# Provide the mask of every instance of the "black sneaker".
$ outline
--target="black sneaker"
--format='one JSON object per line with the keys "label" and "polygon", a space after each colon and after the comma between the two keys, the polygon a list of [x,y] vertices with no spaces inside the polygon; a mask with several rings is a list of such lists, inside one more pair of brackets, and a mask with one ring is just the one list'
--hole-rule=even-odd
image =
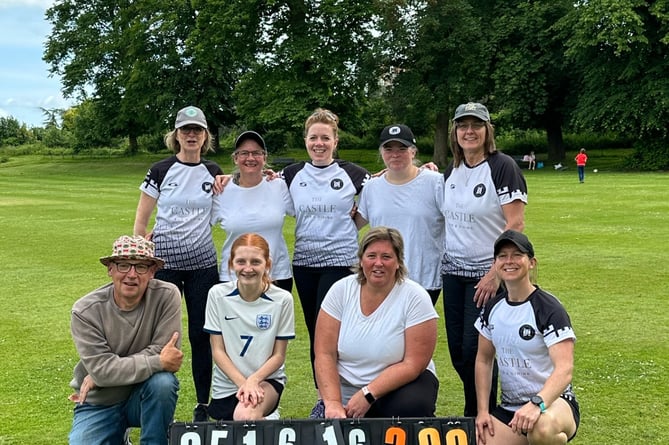
{"label": "black sneaker", "polygon": [[208,410],[207,411],[208,406],[205,404],[198,403],[195,408],[193,412],[193,422],[205,422],[209,421]]}

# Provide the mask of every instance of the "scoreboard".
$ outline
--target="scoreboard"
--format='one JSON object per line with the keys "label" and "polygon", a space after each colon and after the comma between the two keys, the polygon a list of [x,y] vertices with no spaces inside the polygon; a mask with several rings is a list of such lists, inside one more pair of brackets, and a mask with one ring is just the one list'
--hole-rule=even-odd
{"label": "scoreboard", "polygon": [[322,419],[292,419],[266,420],[251,422],[238,421],[200,422],[189,423],[175,422],[170,427],[169,445],[476,445],[474,417],[449,417],[445,418]]}

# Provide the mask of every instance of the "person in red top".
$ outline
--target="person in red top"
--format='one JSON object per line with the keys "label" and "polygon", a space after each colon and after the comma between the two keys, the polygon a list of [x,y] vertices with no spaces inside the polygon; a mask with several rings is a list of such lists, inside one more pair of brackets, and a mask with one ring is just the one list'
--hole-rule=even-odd
{"label": "person in red top", "polygon": [[588,157],[587,157],[585,148],[581,148],[575,158],[576,163],[578,171],[578,175],[580,183],[584,183],[585,172],[585,168]]}

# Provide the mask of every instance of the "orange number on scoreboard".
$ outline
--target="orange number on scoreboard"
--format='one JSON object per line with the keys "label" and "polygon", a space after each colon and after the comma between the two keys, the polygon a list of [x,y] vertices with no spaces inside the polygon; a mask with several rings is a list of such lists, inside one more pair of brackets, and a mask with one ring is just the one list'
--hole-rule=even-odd
{"label": "orange number on scoreboard", "polygon": [[391,427],[386,431],[384,445],[406,445],[406,433],[403,429],[396,427]]}

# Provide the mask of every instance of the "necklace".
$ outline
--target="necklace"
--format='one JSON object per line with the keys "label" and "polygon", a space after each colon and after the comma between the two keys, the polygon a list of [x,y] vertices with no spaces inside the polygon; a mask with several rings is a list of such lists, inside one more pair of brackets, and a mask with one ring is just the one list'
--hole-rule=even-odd
{"label": "necklace", "polygon": [[471,163],[466,160],[463,163],[464,172],[465,178],[465,186],[469,186],[469,181],[474,172],[486,159],[485,155],[480,156],[482,157],[478,157],[477,162]]}

